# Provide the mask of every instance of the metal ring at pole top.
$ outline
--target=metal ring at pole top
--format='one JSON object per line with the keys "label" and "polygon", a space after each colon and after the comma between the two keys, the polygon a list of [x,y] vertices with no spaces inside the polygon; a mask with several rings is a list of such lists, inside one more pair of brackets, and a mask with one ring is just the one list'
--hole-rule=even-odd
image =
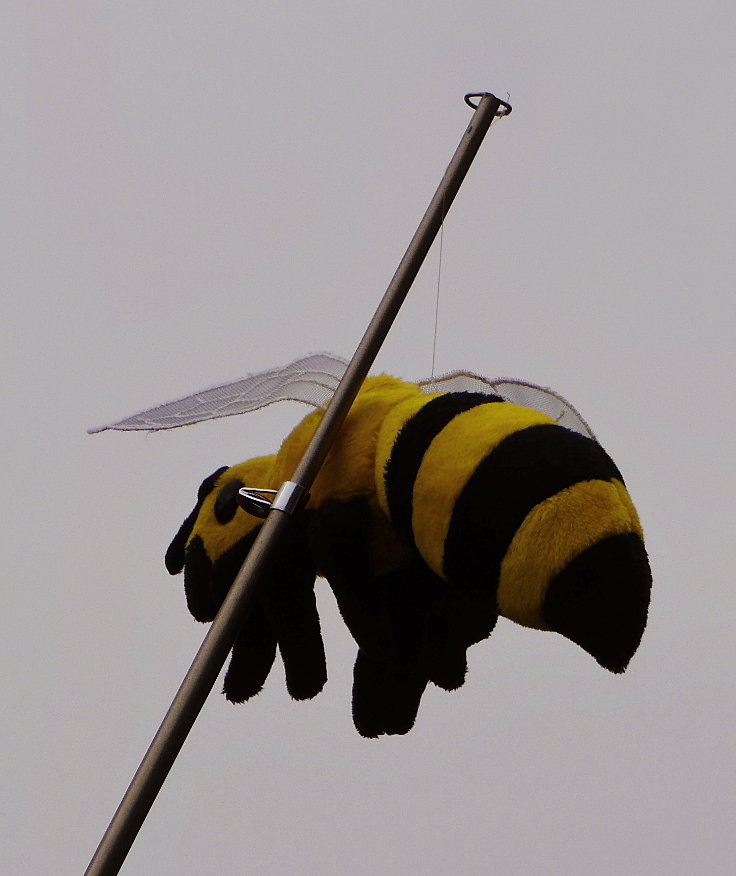
{"label": "metal ring at pole top", "polygon": [[[481,99],[487,95],[494,98],[499,101],[500,105],[495,117],[501,117],[509,115],[512,111],[511,105],[507,102],[499,99],[490,93],[483,92],[481,93],[469,93],[464,96],[465,103],[472,109],[477,109]],[[472,98],[477,98],[479,103],[473,103]]]}

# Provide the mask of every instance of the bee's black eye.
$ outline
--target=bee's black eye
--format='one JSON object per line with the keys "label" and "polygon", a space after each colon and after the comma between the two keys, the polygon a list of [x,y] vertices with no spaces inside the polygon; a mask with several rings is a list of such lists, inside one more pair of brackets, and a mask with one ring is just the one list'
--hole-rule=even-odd
{"label": "bee's black eye", "polygon": [[215,519],[222,524],[226,524],[232,520],[238,507],[237,496],[239,491],[244,485],[242,481],[238,480],[234,480],[227,483],[220,491],[215,501],[214,508]]}

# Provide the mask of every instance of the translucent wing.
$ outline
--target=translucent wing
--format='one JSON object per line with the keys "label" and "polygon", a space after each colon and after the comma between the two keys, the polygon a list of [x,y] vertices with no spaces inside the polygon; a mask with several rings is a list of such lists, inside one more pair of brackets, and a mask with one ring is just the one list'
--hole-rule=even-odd
{"label": "translucent wing", "polygon": [[324,408],[331,398],[348,363],[341,358],[330,354],[314,354],[302,358],[285,366],[268,370],[236,381],[206,389],[183,398],[154,407],[110,424],[87,430],[90,434],[108,430],[139,430],[158,431],[253,411],[279,401],[300,401],[317,408]]}
{"label": "translucent wing", "polygon": [[[137,430],[158,431],[253,411],[280,401],[299,401],[317,408],[326,408],[347,366],[345,359],[325,353],[306,356],[287,365],[258,373],[236,381],[216,386],[146,410],[113,423],[88,430],[91,434],[107,430]],[[498,394],[507,401],[535,409],[549,416],[561,425],[595,439],[593,432],[577,410],[562,397],[550,389],[517,379],[490,379],[467,371],[458,371],[417,382],[425,392],[453,392],[472,391]]]}
{"label": "translucent wing", "polygon": [[500,396],[506,401],[536,410],[551,417],[559,424],[592,439],[597,440],[591,428],[572,404],[552,390],[532,383],[510,378],[502,378],[490,379],[467,371],[457,371],[417,382],[427,392],[462,392],[466,391],[494,393]]}

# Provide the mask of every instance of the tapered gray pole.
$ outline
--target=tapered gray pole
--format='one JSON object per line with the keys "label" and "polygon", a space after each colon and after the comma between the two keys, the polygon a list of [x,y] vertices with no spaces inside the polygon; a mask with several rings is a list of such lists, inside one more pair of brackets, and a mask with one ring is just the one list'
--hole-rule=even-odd
{"label": "tapered gray pole", "polygon": [[[87,876],[107,876],[118,872],[207,697],[213,686],[256,595],[263,570],[274,555],[292,514],[300,509],[320,467],[407,294],[494,117],[508,114],[512,108],[492,95],[485,93],[465,96],[475,112],[429,206],[362,339],[294,475],[293,481],[283,486],[229,592],[105,833],[86,871]],[[469,98],[479,98],[477,107]]]}

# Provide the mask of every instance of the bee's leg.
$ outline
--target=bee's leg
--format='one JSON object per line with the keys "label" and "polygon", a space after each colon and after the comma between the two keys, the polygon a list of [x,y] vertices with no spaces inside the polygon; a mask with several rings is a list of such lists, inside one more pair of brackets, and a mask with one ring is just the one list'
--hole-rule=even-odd
{"label": "bee's leg", "polygon": [[[387,659],[378,665],[371,661],[369,654],[359,654],[354,673],[353,706],[355,724],[363,735],[378,735],[375,730],[389,734],[405,734],[413,727],[423,693],[431,677],[427,656],[427,617],[436,595],[435,588],[445,588],[446,584],[432,573],[418,557],[399,570],[379,576],[374,581],[374,591],[390,619],[393,636],[393,648]],[[380,695],[380,708],[373,709],[380,717],[380,727],[370,725],[370,704]]]}
{"label": "bee's leg", "polygon": [[256,695],[261,691],[275,659],[277,643],[275,634],[266,617],[260,604],[255,603],[233,646],[231,659],[224,680],[223,691],[229,701],[236,703],[241,703]]}
{"label": "bee's leg", "polygon": [[423,563],[417,562],[412,571],[415,586],[424,596],[427,608],[421,631],[420,649],[428,678],[437,686],[449,692],[464,685],[467,668],[466,650],[471,643],[457,622],[457,596],[449,585]]}
{"label": "bee's leg", "polygon": [[187,606],[192,616],[199,622],[211,622],[215,617],[222,601],[213,591],[212,573],[213,565],[208,556],[201,536],[197,535],[189,543],[186,549],[186,563],[184,567],[184,587]]}
{"label": "bee's leg", "polygon": [[[466,653],[468,648],[488,637],[494,629],[498,616],[494,594],[471,588],[464,588],[443,582],[444,588],[430,609],[425,627],[425,649],[429,678],[434,684],[448,691],[456,689],[463,685],[467,669]],[[427,574],[434,574],[427,568]]]}
{"label": "bee's leg", "polygon": [[330,501],[316,511],[308,528],[310,548],[319,568],[329,581],[344,619],[359,647],[354,673],[353,712],[355,726],[362,735],[373,737],[386,733],[401,734],[408,732],[414,723],[422,695],[429,680],[445,690],[454,690],[463,684],[467,670],[466,649],[489,634],[496,620],[495,603],[481,605],[469,596],[467,588],[455,588],[433,573],[418,555],[393,572],[377,576],[373,572],[369,539],[370,513],[365,498],[346,502]]}
{"label": "bee's leg", "polygon": [[320,571],[329,581],[342,616],[359,648],[354,670],[353,701],[353,718],[357,730],[364,736],[373,737],[386,733],[403,735],[413,726],[421,697],[428,680],[418,653],[418,619],[422,614],[422,600],[414,601],[406,594],[407,577],[404,570],[376,577],[373,570],[370,541],[370,512],[366,499],[359,498],[349,501],[333,501],[326,503],[315,512],[308,528],[310,548]]}
{"label": "bee's leg", "polygon": [[316,571],[303,530],[299,524],[292,522],[283,547],[270,571],[263,597],[265,612],[276,634],[285,672],[287,688],[293,698],[299,700],[310,699],[321,691],[327,679],[326,662],[314,589]]}
{"label": "bee's leg", "polygon": [[354,725],[361,735],[372,739],[384,734],[406,734],[414,725],[421,698],[427,684],[427,678],[419,669],[415,661],[404,661],[400,660],[382,661],[373,659],[369,653],[361,649],[358,653],[354,668],[353,695],[352,700]]}
{"label": "bee's leg", "polygon": [[[326,664],[314,592],[315,570],[303,532],[294,522],[286,534],[280,551],[266,570],[257,601],[235,644],[232,661],[225,679],[225,695],[231,700],[241,702],[259,692],[273,663],[276,641],[282,657],[288,691],[294,699],[310,699],[321,691],[326,681]],[[213,585],[221,602],[239,571],[256,534],[254,530],[222,554],[213,567]]]}
{"label": "bee's leg", "polygon": [[307,537],[311,554],[321,574],[327,579],[334,594],[342,617],[359,647],[377,655],[386,656],[394,647],[390,619],[376,591],[369,537],[370,525],[370,512],[367,501],[362,497],[347,501],[331,500],[313,512],[307,527]]}

